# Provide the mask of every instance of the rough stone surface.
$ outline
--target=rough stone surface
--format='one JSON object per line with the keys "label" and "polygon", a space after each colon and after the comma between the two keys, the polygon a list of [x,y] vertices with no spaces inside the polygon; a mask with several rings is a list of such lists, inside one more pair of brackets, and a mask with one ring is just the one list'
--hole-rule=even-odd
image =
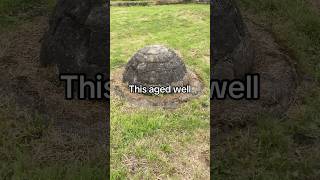
{"label": "rough stone surface", "polygon": [[239,11],[235,4],[232,0],[212,0],[213,5],[211,6],[212,10],[211,19],[212,19],[211,30],[212,34],[211,37],[212,45],[211,52],[213,60],[211,66],[213,69],[211,76],[218,79],[225,79],[242,78],[245,74],[250,72],[253,64],[254,54],[254,50],[251,43],[247,29],[242,19]]}
{"label": "rough stone surface", "polygon": [[123,81],[129,84],[144,85],[149,86],[155,85],[164,86],[171,85],[175,83],[182,81],[186,73],[186,68],[183,62],[179,56],[172,50],[163,46],[159,45],[151,45],[153,46],[148,46],[138,51],[129,61],[125,69],[123,77]]}
{"label": "rough stone surface", "polygon": [[99,0],[58,0],[56,7],[50,19],[50,25],[42,40],[42,46],[40,56],[40,61],[42,65],[52,64],[56,64],[60,73],[83,73],[92,78],[96,73],[101,73],[108,74],[108,64],[107,60],[109,56],[109,47],[108,43],[109,33],[109,9],[105,1]]}

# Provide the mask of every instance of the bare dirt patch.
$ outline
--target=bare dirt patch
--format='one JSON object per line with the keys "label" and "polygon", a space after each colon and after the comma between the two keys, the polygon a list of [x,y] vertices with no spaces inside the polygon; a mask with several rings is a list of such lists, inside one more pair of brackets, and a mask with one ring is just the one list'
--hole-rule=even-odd
{"label": "bare dirt patch", "polygon": [[310,0],[310,2],[314,9],[318,11],[320,14],[320,0]]}

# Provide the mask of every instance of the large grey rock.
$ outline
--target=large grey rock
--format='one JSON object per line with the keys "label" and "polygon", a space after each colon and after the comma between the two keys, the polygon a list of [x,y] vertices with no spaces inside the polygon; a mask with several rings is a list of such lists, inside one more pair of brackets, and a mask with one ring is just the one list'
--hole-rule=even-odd
{"label": "large grey rock", "polygon": [[182,82],[185,75],[187,71],[185,66],[183,62],[179,56],[172,50],[163,46],[159,45],[151,45],[153,46],[148,46],[138,51],[129,61],[126,67],[123,77],[123,81],[129,84],[137,84],[149,86],[156,85],[162,86],[173,85],[171,84]]}
{"label": "large grey rock", "polygon": [[253,65],[254,55],[254,49],[250,40],[249,34],[238,9],[235,3],[231,0],[213,0],[211,8],[211,18],[212,22],[211,27],[211,37],[212,45],[211,52],[213,60],[211,66],[213,69],[211,77],[219,79],[225,79],[242,78],[244,74],[249,73]]}
{"label": "large grey rock", "polygon": [[109,74],[108,70],[109,48],[109,9],[106,1],[98,0],[58,0],[56,7],[50,19],[50,23],[48,31],[44,34],[40,57],[40,61],[42,65],[52,64],[56,64],[60,73],[84,73],[89,77],[93,77],[97,73]]}

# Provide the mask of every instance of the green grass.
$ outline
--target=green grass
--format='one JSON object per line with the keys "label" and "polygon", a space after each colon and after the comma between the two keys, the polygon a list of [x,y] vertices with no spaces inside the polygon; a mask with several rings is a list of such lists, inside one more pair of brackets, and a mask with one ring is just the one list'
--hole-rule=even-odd
{"label": "green grass", "polygon": [[17,24],[20,23],[25,20],[29,19],[33,16],[43,14],[47,14],[53,7],[55,3],[55,0],[0,0],[0,31],[3,30],[13,27]]}
{"label": "green grass", "polygon": [[[190,177],[196,179],[200,179],[209,173],[202,167],[192,169],[191,172],[183,172],[202,162],[196,161],[192,162],[197,153],[202,145],[209,149],[209,91],[206,89],[206,93],[200,98],[184,104],[179,108],[175,110],[167,110],[155,108],[142,108],[134,107],[120,99],[113,97],[111,103],[111,179],[125,179],[129,178],[136,179],[156,179],[157,177],[177,179],[176,178]],[[210,62],[209,58],[210,48],[209,40],[210,34],[210,9],[208,5],[171,5],[169,6],[131,7],[111,7],[111,67],[112,71],[124,65],[135,52],[146,45],[157,44],[163,44],[180,52],[186,64],[192,69],[198,73],[205,83],[206,88],[209,86],[210,72]],[[189,152],[191,155],[185,155]],[[182,165],[182,169],[178,168]]]}
{"label": "green grass", "polygon": [[[34,113],[24,109],[17,108],[14,99],[4,98],[2,95],[0,105],[0,179],[34,179],[53,180],[68,179],[72,180],[85,179],[104,179],[107,175],[105,150],[106,148],[89,139],[70,134],[63,134],[52,125],[50,119],[42,114]],[[22,24],[29,20],[34,16],[48,14],[51,10],[54,4],[55,0],[0,0],[0,32],[5,33],[9,30],[15,31],[18,24]]]}
{"label": "green grass", "polygon": [[29,112],[18,109],[8,101],[3,98],[0,107],[0,175],[1,179],[41,179],[45,180],[64,179],[104,179],[106,175],[105,147],[101,147],[94,142],[87,139],[71,135],[67,136],[61,134],[50,124],[50,120],[42,115],[36,113],[32,115]]}
{"label": "green grass", "polygon": [[[281,119],[268,115],[261,115],[254,126],[233,129],[224,143],[217,147],[217,159],[213,164],[214,177],[220,179],[319,179],[320,155],[319,151],[320,131],[320,87],[318,82],[320,77],[319,65],[320,53],[320,17],[304,0],[239,0],[242,10],[255,15],[259,22],[270,25],[270,29],[281,45],[287,49],[296,61],[299,72],[303,75],[315,79],[315,85],[311,88],[301,88],[301,100]],[[189,173],[181,171],[180,166],[184,169],[193,165],[201,165],[198,160],[194,160],[194,154],[201,153],[208,143],[209,115],[209,105],[208,92],[200,98],[184,104],[176,110],[169,110],[136,108],[114,97],[111,103],[111,138],[112,148],[111,157],[112,179],[123,179],[127,178],[138,179],[145,178],[153,179],[157,177],[177,179],[183,177],[189,177]],[[95,145],[86,140],[71,136],[65,144],[60,140],[51,138],[56,136],[52,128],[41,115],[15,114],[18,110],[11,106],[0,105],[0,177],[7,179],[103,179],[105,175],[103,157],[99,156],[104,151],[104,147],[95,147],[96,152],[89,152],[86,147]],[[139,49],[149,44],[164,44],[179,51],[182,55],[187,65],[199,75],[209,87],[209,7],[205,5],[176,5],[172,6],[128,7],[111,7],[111,69],[113,70],[124,65],[131,56]],[[38,7],[40,1],[28,1],[0,0],[0,23],[2,28],[22,21],[21,14]],[[191,177],[201,180],[203,167],[191,169]],[[82,158],[70,155],[75,148],[84,153]],[[67,158],[62,163],[58,158]],[[49,151],[58,147],[59,151]],[[83,157],[92,157],[87,160]],[[52,158],[40,158],[44,156]]]}
{"label": "green grass", "polygon": [[44,1],[38,0],[32,0],[28,1],[22,0],[1,0],[0,3],[0,14],[7,14],[11,15],[15,14],[19,12],[24,12],[29,11],[29,10],[38,6],[40,6],[44,4]]}
{"label": "green grass", "polygon": [[217,159],[213,164],[213,176],[217,179],[273,179],[277,180],[306,179],[319,179],[320,177],[320,108],[320,88],[319,84],[320,72],[319,66],[320,52],[320,18],[316,11],[312,10],[310,5],[305,0],[259,0],[255,1],[247,0],[239,0],[241,10],[247,14],[254,15],[258,23],[262,24],[272,32],[281,46],[285,48],[296,61],[298,70],[301,76],[306,76],[313,79],[314,86],[310,84],[305,87],[300,87],[297,96],[298,101],[291,107],[289,111],[284,117],[280,119],[269,114],[262,115],[255,120],[255,125],[244,128],[235,128],[228,134],[228,138],[216,148],[216,155]]}
{"label": "green grass", "polygon": [[312,10],[310,5],[304,0],[268,0],[264,1],[262,0],[256,1],[244,0],[240,0],[242,7],[260,16],[265,23],[270,24],[272,30],[278,39],[292,54],[296,59],[300,69],[299,70],[303,72],[306,72],[319,80],[320,78],[320,68],[319,64],[320,50],[320,21],[319,14]]}

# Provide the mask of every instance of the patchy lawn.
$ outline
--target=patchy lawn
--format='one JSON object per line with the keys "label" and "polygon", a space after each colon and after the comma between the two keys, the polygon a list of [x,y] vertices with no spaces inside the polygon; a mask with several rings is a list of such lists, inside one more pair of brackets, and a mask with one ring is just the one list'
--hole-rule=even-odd
{"label": "patchy lawn", "polygon": [[111,72],[117,68],[124,66],[131,56],[139,49],[152,44],[162,44],[179,51],[183,58],[185,63],[199,75],[205,84],[207,92],[199,98],[191,101],[174,110],[166,110],[158,108],[137,108],[116,97],[112,97],[111,102],[111,179],[122,179],[126,178],[139,179],[155,179],[159,178],[182,179],[209,179],[209,173],[209,103],[210,55],[210,5],[188,5],[172,5],[141,7],[111,7]]}
{"label": "patchy lawn", "polygon": [[[80,101],[68,101],[64,100],[64,92],[63,87],[58,87],[59,81],[54,71],[49,68],[40,68],[38,59],[40,48],[40,42],[43,34],[47,26],[48,19],[45,15],[49,13],[53,5],[54,0],[43,1],[37,0],[0,0],[0,98],[0,179],[41,179],[45,180],[58,179],[106,179],[107,173],[105,138],[103,142],[80,133],[90,127],[89,123],[71,132],[73,125],[83,117],[85,122],[94,121],[99,118],[94,117],[96,108],[89,104],[85,110],[91,109],[90,119],[86,119],[81,113],[86,111],[79,110]],[[55,104],[46,109],[52,100],[56,100],[60,101],[59,105]],[[64,125],[57,126],[59,118]],[[68,115],[72,110],[72,106],[77,112]],[[97,105],[104,113],[106,108]],[[82,106],[89,102],[82,101]],[[99,131],[94,130],[95,134],[99,135]],[[73,124],[70,126],[63,126],[68,123]],[[50,113],[51,109],[56,112]],[[19,84],[17,87],[13,84]],[[44,89],[49,90],[46,93]],[[104,123],[106,119],[102,119]]]}
{"label": "patchy lawn", "polygon": [[309,179],[320,179],[320,168],[320,87],[319,83],[320,73],[320,18],[317,10],[310,6],[309,1],[299,0],[238,0],[243,14],[246,20],[253,21],[263,27],[269,32],[272,32],[277,41],[283,48],[295,61],[301,80],[296,96],[292,105],[288,112],[280,118],[269,114],[262,115],[251,124],[243,125],[246,127],[235,127],[222,137],[224,140],[215,149],[215,157],[212,168],[213,172],[213,176],[217,179]]}

